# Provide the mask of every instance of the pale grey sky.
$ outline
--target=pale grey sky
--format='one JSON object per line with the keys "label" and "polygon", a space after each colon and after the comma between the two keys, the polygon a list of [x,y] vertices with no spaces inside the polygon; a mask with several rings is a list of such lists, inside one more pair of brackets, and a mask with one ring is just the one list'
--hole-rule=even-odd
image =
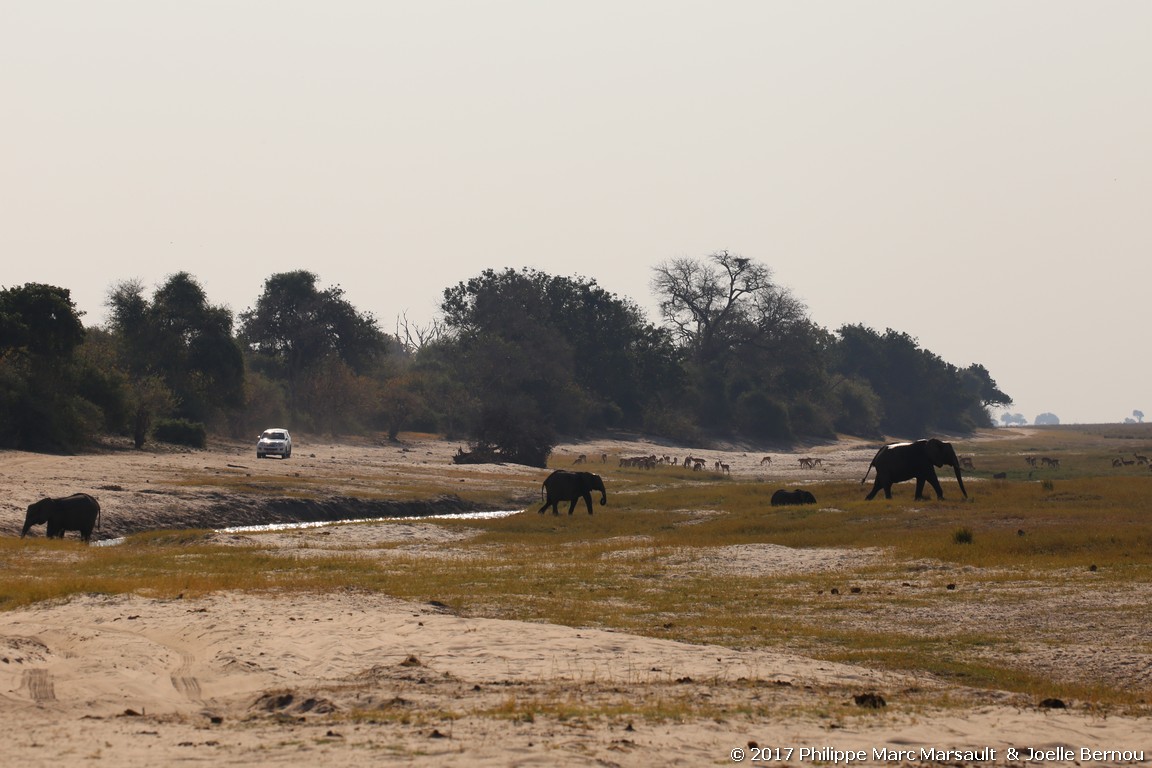
{"label": "pale grey sky", "polygon": [[269,274],[309,268],[392,331],[397,314],[424,323],[434,316],[442,289],[490,268],[531,266],[556,275],[582,275],[652,311],[651,268],[664,259],[728,250],[762,262],[808,306],[812,320],[832,330],[847,322],[907,332],[951,364],[983,363],[1027,420],[1050,411],[1066,423],[1120,421],[1137,409],[1152,413],[1145,319],[1152,247],[1152,2],[991,2],[771,2],[767,0],[447,1],[0,0],[0,286],[45,282],[69,288],[89,324],[103,322],[108,287],[131,277],[153,286],[180,269],[196,275],[213,301],[240,311],[253,304]]}

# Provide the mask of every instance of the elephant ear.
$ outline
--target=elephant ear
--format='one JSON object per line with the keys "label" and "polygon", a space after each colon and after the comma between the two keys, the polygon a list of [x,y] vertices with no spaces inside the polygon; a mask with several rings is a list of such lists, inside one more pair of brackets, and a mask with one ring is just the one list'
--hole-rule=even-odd
{"label": "elephant ear", "polygon": [[935,438],[931,438],[926,443],[926,451],[932,462],[936,467],[941,467],[947,464],[952,465],[958,462],[956,459],[950,460],[950,455],[955,455],[950,444]]}

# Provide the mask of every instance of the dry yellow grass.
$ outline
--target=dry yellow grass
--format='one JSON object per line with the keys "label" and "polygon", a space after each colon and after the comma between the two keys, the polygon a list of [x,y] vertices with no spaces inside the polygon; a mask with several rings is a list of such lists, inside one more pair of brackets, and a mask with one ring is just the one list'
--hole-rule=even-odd
{"label": "dry yellow grass", "polygon": [[[280,546],[227,546],[207,532],[137,534],[121,547],[87,548],[73,542],[0,539],[0,605],[9,608],[80,593],[139,593],[163,598],[225,590],[377,591],[407,599],[444,603],[460,614],[615,629],[643,635],[739,648],[782,648],[821,658],[920,672],[979,688],[1090,700],[1095,706],[1142,710],[1152,701],[1150,682],[1086,652],[1101,648],[1132,659],[1152,659],[1152,647],[1138,621],[1152,594],[1152,471],[1111,467],[1110,458],[1129,446],[1142,453],[1145,431],[1137,437],[1062,430],[1023,440],[976,440],[961,451],[976,458],[967,500],[913,501],[910,483],[898,487],[896,499],[865,502],[859,482],[836,480],[809,485],[820,501],[815,507],[769,507],[768,498],[780,483],[675,469],[613,471],[609,506],[590,516],[524,514],[491,521],[441,521],[439,527],[469,530],[433,556],[391,543],[356,543],[303,558]],[[776,568],[781,550],[847,552],[836,568]],[[471,476],[468,469],[420,470],[426,486],[407,479],[406,492],[440,493]],[[1032,475],[1023,455],[1059,455],[1060,468]],[[193,482],[231,488],[237,477],[203,474]],[[1084,663],[1054,668],[1044,660],[1055,655],[1084,655]],[[1005,481],[990,476],[1017,465]],[[517,717],[522,705],[510,702],[508,716]],[[297,493],[291,480],[275,492]],[[301,479],[300,493],[313,490]]]}

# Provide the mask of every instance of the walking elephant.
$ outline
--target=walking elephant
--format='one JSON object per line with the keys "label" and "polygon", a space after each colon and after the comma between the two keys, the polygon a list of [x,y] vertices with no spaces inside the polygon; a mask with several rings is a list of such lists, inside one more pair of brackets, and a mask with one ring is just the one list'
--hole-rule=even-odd
{"label": "walking elephant", "polygon": [[568,515],[572,515],[578,499],[583,499],[587,507],[589,515],[593,513],[591,491],[599,491],[601,495],[599,504],[606,505],[606,491],[601,477],[595,473],[556,470],[545,479],[542,485],[542,496],[546,500],[538,512],[542,514],[550,505],[555,516],[559,514],[557,506],[560,501],[570,501]]}
{"label": "walking elephant", "polygon": [[773,494],[770,502],[771,506],[814,504],[818,502],[815,497],[809,490],[797,489],[791,491],[780,489]]}
{"label": "walking elephant", "polygon": [[925,482],[931,485],[939,499],[945,498],[934,467],[952,466],[961,492],[966,499],[967,496],[962,477],[960,461],[951,443],[932,438],[908,442],[890,444],[881,448],[874,457],[861,483],[865,482],[872,469],[876,468],[876,477],[873,488],[865,498],[871,501],[882,488],[887,499],[892,499],[891,488],[892,484],[916,478],[915,500],[925,499],[923,493]]}
{"label": "walking elephant", "polygon": [[66,497],[54,498],[44,498],[28,506],[21,537],[25,536],[33,525],[46,524],[46,538],[63,538],[66,531],[78,531],[83,541],[89,542],[94,528],[98,526],[100,515],[100,505],[93,496],[83,493],[78,493]]}

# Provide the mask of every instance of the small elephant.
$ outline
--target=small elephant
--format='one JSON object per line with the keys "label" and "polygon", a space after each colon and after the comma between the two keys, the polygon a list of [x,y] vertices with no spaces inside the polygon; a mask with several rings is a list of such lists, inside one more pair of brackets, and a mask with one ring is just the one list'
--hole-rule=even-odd
{"label": "small elephant", "polygon": [[791,491],[780,489],[775,492],[771,498],[771,506],[800,505],[817,503],[815,496],[809,491],[801,489],[796,489]]}
{"label": "small elephant", "polygon": [[873,489],[866,495],[866,500],[872,500],[882,488],[887,499],[892,499],[891,486],[895,483],[916,478],[915,500],[924,500],[923,490],[926,482],[932,486],[938,499],[944,498],[942,489],[934,467],[952,466],[962,495],[967,498],[961,471],[961,464],[951,443],[932,438],[908,442],[890,444],[882,447],[874,457],[861,483],[865,482],[873,467],[877,470]]}
{"label": "small elephant", "polygon": [[542,485],[542,495],[545,499],[543,506],[537,511],[542,514],[550,505],[555,516],[559,514],[557,506],[560,501],[570,501],[568,514],[572,515],[578,500],[582,498],[586,504],[589,515],[593,514],[591,491],[599,491],[601,495],[600,504],[606,505],[606,491],[601,477],[595,473],[563,470],[556,470],[545,479]]}
{"label": "small elephant", "polygon": [[99,503],[93,496],[83,493],[78,493],[70,496],[57,498],[44,498],[28,506],[21,537],[25,536],[33,525],[46,524],[46,538],[63,538],[66,531],[77,530],[84,542],[89,542],[94,528],[98,526],[101,512]]}

